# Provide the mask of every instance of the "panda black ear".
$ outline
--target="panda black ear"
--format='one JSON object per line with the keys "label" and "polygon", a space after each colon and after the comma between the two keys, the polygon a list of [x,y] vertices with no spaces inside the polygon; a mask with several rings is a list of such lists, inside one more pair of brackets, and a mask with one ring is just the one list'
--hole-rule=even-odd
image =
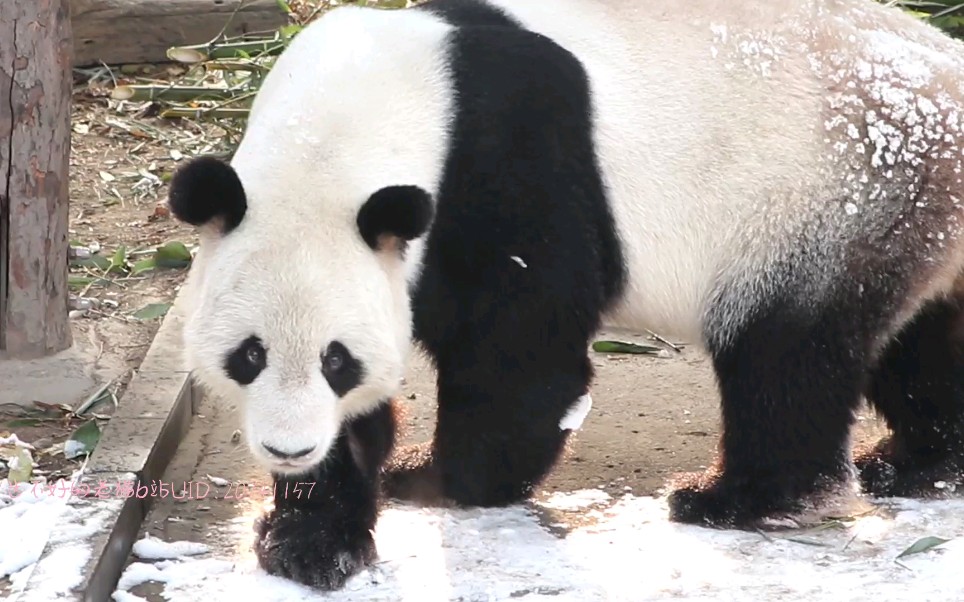
{"label": "panda black ear", "polygon": [[168,205],[172,213],[178,220],[196,226],[206,226],[214,224],[221,234],[228,233],[240,224],[246,212],[247,204],[245,191],[235,170],[228,164],[214,157],[205,156],[193,159],[178,169],[173,176],[170,186]]}
{"label": "panda black ear", "polygon": [[380,250],[390,243],[384,239],[399,239],[409,241],[422,235],[427,229],[434,215],[430,194],[419,186],[390,186],[381,189],[372,194],[359,210],[357,217],[357,226],[362,237],[373,250]]}

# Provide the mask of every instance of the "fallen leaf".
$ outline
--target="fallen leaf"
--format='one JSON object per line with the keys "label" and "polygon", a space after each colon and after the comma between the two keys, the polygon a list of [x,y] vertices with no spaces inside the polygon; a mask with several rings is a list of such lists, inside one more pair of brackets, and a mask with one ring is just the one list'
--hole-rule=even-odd
{"label": "fallen leaf", "polygon": [[40,425],[42,421],[37,418],[21,418],[19,419],[15,419],[5,423],[5,426],[10,428],[23,427],[29,427],[36,426]]}
{"label": "fallen leaf", "polygon": [[113,175],[108,172],[104,171],[100,171],[99,174],[102,180],[106,182],[110,182],[115,180],[116,179]]}
{"label": "fallen leaf", "polygon": [[113,381],[109,381],[100,387],[78,406],[74,413],[79,416],[83,415],[99,403],[112,400],[112,394],[109,388]]}
{"label": "fallen leaf", "polygon": [[155,319],[164,316],[171,307],[171,303],[152,303],[140,309],[132,314],[133,319],[146,320]]}
{"label": "fallen leaf", "polygon": [[899,559],[911,555],[921,553],[941,545],[951,540],[935,536],[928,536],[917,540],[917,541],[902,552],[895,558]]}
{"label": "fallen leaf", "polygon": [[148,218],[149,222],[170,218],[170,210],[166,204],[159,204],[156,205],[152,214]]}
{"label": "fallen leaf", "polygon": [[176,268],[185,267],[190,264],[191,258],[191,253],[184,243],[177,241],[173,241],[157,248],[155,255],[155,259],[158,266],[163,267]]}
{"label": "fallen leaf", "polygon": [[79,456],[90,454],[96,446],[99,440],[101,433],[100,428],[96,420],[90,420],[79,427],[74,431],[69,439],[64,443],[64,454],[67,459],[72,459]]}
{"label": "fallen leaf", "polygon": [[658,347],[651,346],[619,341],[597,341],[592,344],[592,349],[597,352],[606,353],[652,354],[657,354],[662,350]]}
{"label": "fallen leaf", "polygon": [[135,262],[132,267],[132,275],[136,276],[142,273],[156,268],[157,267],[155,259],[152,257],[146,259]]}

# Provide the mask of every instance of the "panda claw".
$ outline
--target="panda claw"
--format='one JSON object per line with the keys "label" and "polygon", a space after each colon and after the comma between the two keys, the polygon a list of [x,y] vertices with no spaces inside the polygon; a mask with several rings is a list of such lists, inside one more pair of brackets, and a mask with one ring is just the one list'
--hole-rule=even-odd
{"label": "panda claw", "polygon": [[317,589],[331,591],[341,589],[347,580],[371,564],[377,556],[373,538],[370,532],[352,534],[319,532],[319,519],[310,512],[288,510],[280,513],[274,511],[258,519],[256,526],[257,537],[254,549],[261,568],[272,575],[288,579]]}

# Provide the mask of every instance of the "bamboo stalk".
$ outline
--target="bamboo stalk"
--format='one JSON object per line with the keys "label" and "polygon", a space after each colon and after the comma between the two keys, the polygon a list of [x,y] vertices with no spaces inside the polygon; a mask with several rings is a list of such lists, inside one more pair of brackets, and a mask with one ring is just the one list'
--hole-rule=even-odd
{"label": "bamboo stalk", "polygon": [[111,97],[116,100],[146,101],[151,100],[164,100],[178,102],[186,102],[200,100],[228,100],[245,92],[227,89],[204,87],[178,86],[136,85],[121,85],[113,89]]}
{"label": "bamboo stalk", "polygon": [[212,59],[235,59],[253,56],[273,56],[279,54],[285,46],[284,40],[276,35],[269,39],[253,40],[225,43],[212,42],[190,46],[172,47],[167,52],[167,56],[172,60],[183,63],[197,63]]}
{"label": "bamboo stalk", "polygon": [[225,71],[243,71],[263,73],[267,73],[270,69],[266,66],[255,62],[237,61],[219,60],[210,62],[205,65],[206,69]]}
{"label": "bamboo stalk", "polygon": [[249,113],[249,109],[229,108],[200,108],[172,107],[161,112],[160,116],[163,118],[188,118],[201,119],[207,117],[211,118],[230,119],[246,119]]}

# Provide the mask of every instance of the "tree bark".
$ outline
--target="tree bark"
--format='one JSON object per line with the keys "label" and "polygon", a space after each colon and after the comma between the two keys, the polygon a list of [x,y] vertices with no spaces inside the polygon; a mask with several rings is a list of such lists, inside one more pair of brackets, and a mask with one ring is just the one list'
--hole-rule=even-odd
{"label": "tree bark", "polygon": [[68,204],[72,46],[68,0],[0,0],[0,358],[31,359],[50,355],[69,347],[72,343],[67,308]]}

